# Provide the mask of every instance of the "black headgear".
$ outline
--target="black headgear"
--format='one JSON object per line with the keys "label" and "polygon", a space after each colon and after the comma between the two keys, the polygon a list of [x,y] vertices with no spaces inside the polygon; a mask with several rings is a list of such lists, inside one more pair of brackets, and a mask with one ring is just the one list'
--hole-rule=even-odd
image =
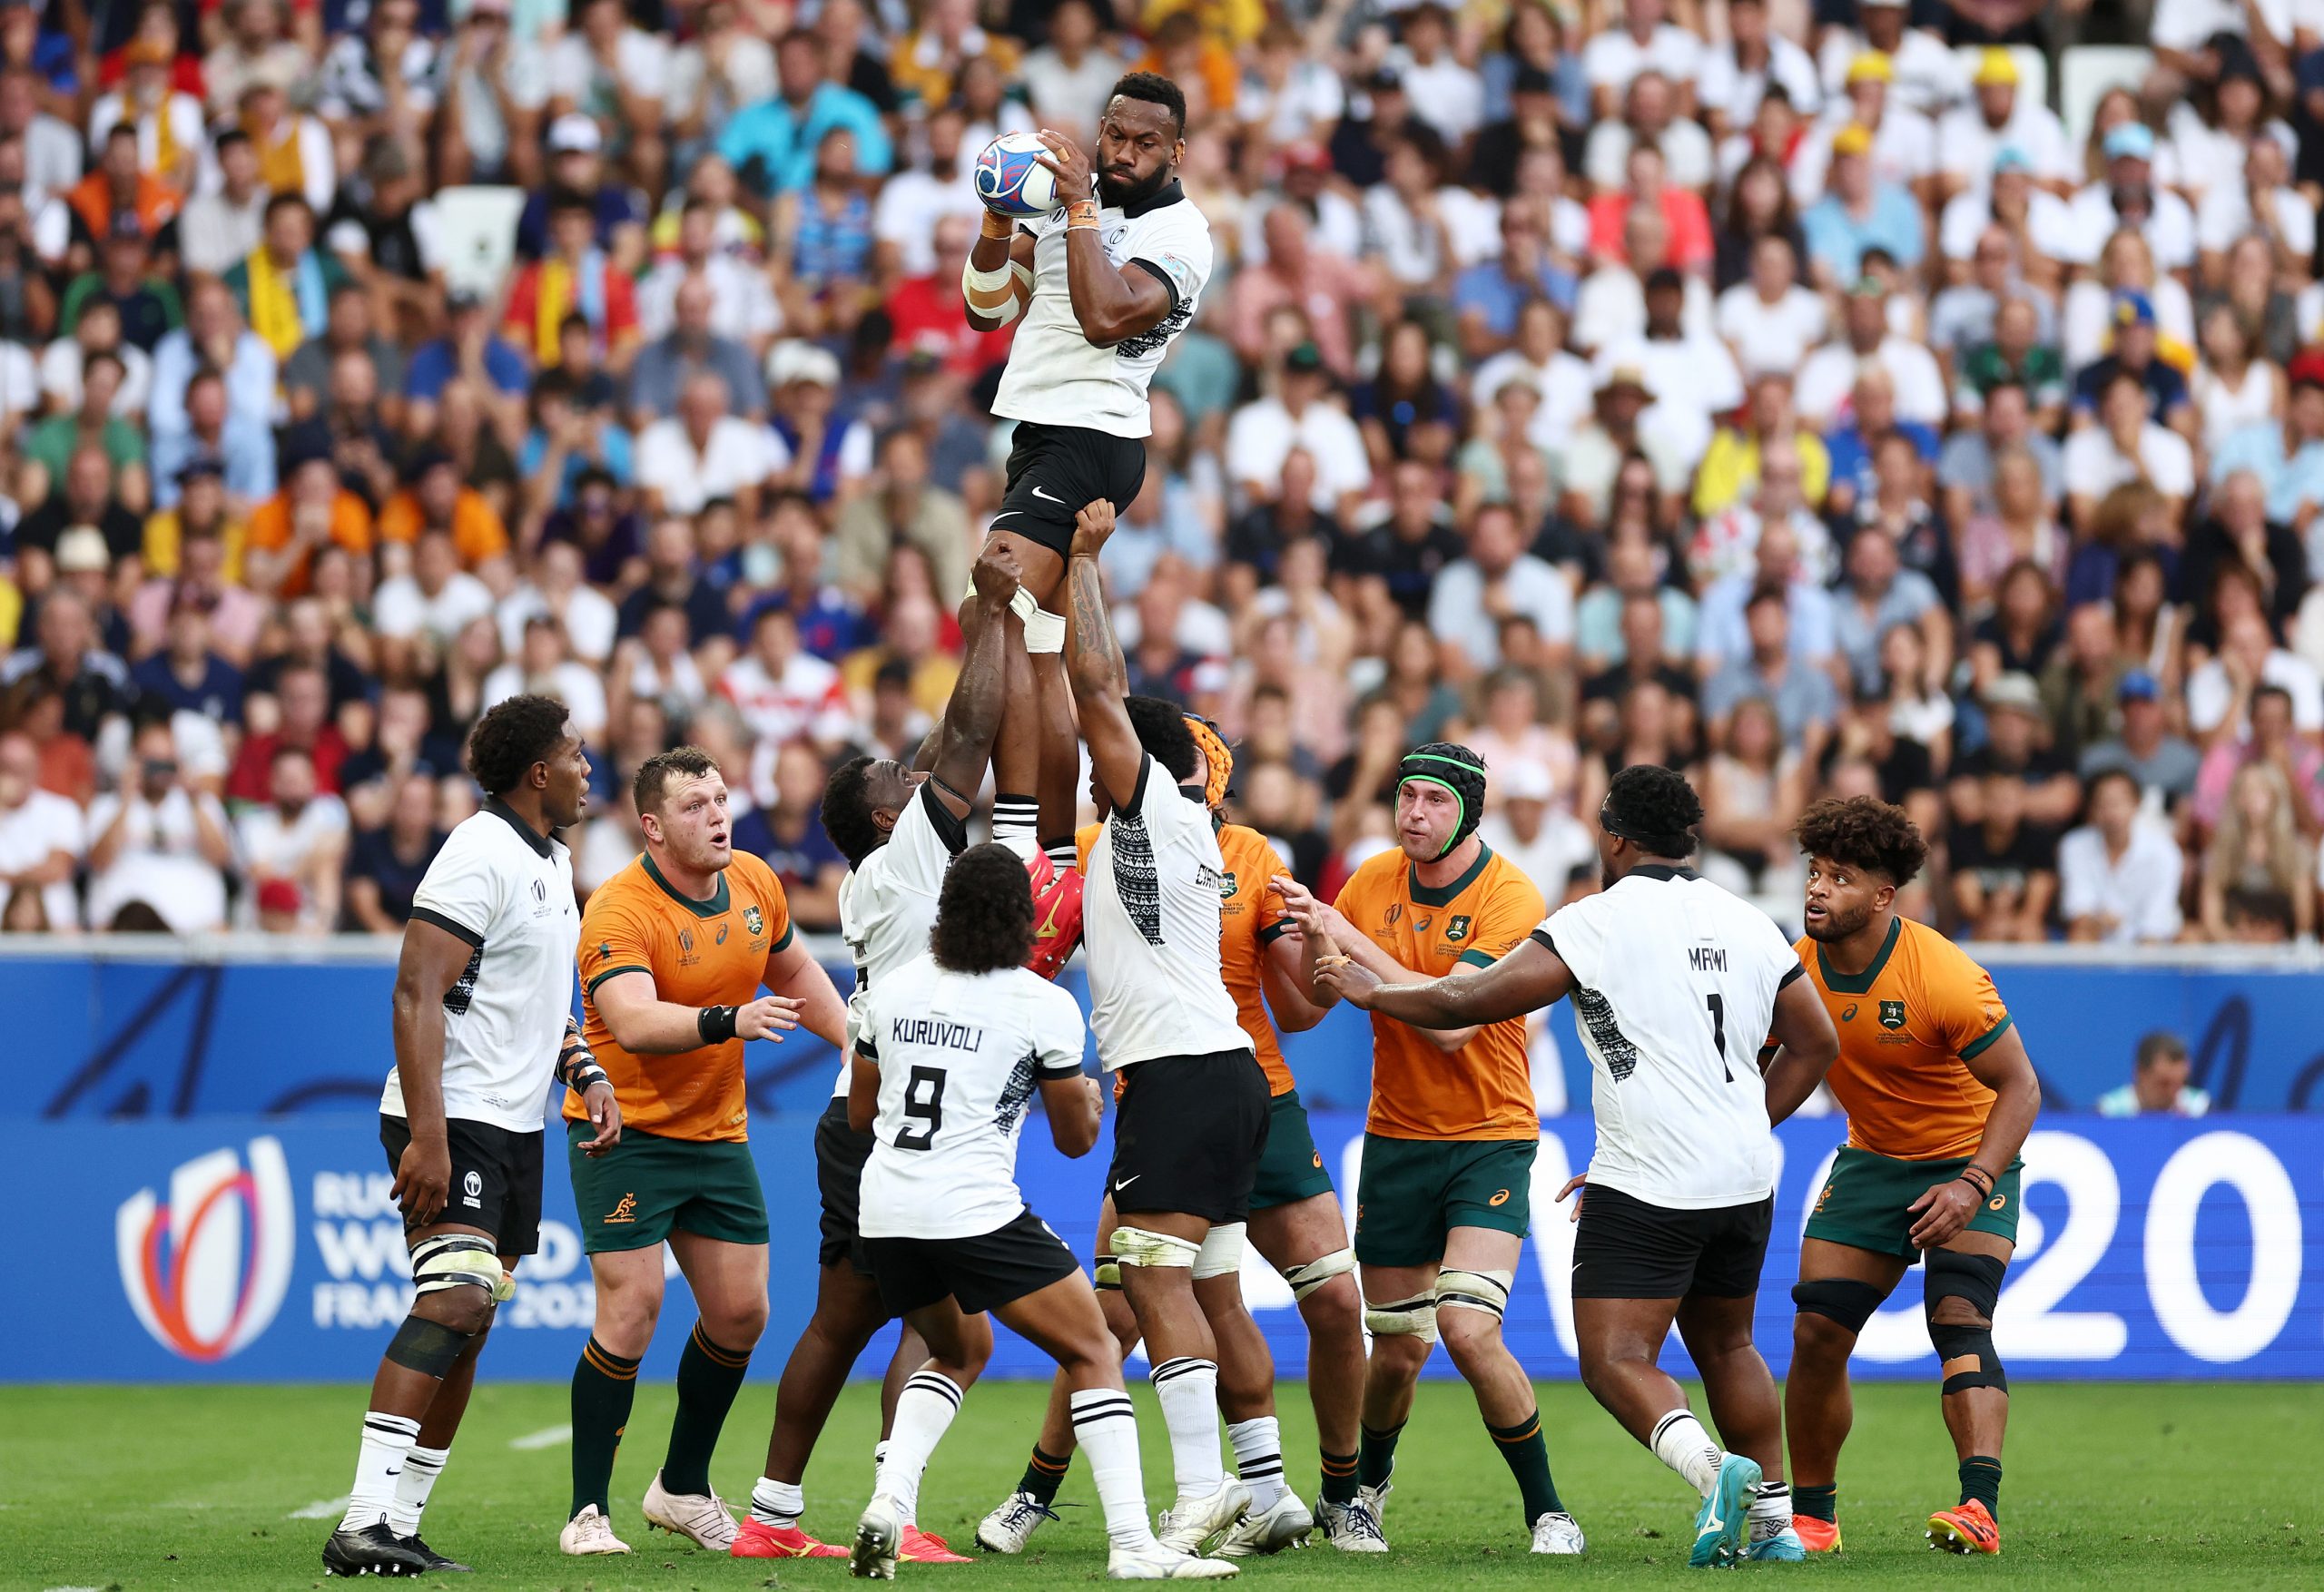
{"label": "black headgear", "polygon": [[1482,816],[1486,789],[1486,770],[1482,758],[1469,748],[1454,743],[1432,742],[1407,753],[1399,765],[1396,783],[1399,790],[1408,781],[1418,781],[1437,784],[1453,793],[1461,806],[1461,818],[1455,830],[1437,856],[1443,857],[1474,832]]}

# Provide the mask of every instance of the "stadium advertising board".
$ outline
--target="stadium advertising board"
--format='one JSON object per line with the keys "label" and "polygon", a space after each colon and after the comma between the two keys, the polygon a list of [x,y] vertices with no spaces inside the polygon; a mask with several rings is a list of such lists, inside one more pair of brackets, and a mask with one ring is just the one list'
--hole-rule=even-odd
{"label": "stadium advertising board", "polygon": [[[296,1118],[21,1124],[12,1132],[17,1187],[33,1192],[54,1253],[84,1253],[100,1262],[73,1309],[58,1310],[53,1290],[0,1290],[0,1327],[18,1347],[0,1375],[19,1381],[350,1381],[368,1377],[409,1296],[408,1269],[372,1117],[336,1113]],[[2025,1379],[2324,1378],[2324,1155],[2310,1126],[2298,1118],[2223,1117],[2203,1121],[2053,1119],[2027,1145],[2021,1252],[1999,1308],[1995,1334],[2014,1376]],[[564,1379],[592,1319],[592,1296],[560,1146],[552,1141],[542,1251],[527,1261],[494,1337],[487,1375],[500,1379]],[[1590,1150],[1586,1119],[1550,1124],[1532,1179],[1533,1228],[1508,1317],[1509,1344],[1532,1374],[1552,1380],[1576,1373],[1567,1281],[1572,1230],[1551,1197]],[[804,1117],[764,1123],[753,1141],[774,1221],[773,1312],[758,1372],[772,1377],[804,1320],[816,1248],[815,1200]],[[1776,1230],[1760,1295],[1759,1343],[1779,1375],[1787,1361],[1797,1238],[1842,1135],[1837,1123],[1808,1120],[1782,1130]],[[1056,1156],[1036,1124],[1022,1157],[1028,1197],[1067,1241],[1087,1253],[1106,1145],[1078,1164]],[[1934,1371],[1914,1274],[1868,1326],[1855,1368],[1858,1376],[1927,1378]],[[1305,1342],[1288,1290],[1252,1254],[1246,1288],[1285,1375],[1304,1370]],[[1315,1118],[1315,1140],[1354,1207],[1362,1121],[1332,1112]],[[1001,1332],[994,1374],[1046,1375],[1047,1361]],[[684,1334],[663,1332],[647,1369],[668,1375]],[[665,1312],[682,1322],[690,1307],[681,1295]]]}

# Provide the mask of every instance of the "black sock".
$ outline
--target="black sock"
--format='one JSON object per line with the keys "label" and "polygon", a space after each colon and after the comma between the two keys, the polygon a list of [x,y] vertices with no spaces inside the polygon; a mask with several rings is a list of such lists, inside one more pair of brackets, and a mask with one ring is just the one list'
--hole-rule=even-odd
{"label": "black sock", "polygon": [[1019,1483],[1019,1490],[1029,1496],[1045,1508],[1052,1504],[1057,1492],[1069,1468],[1071,1456],[1059,1457],[1049,1454],[1036,1443]]}
{"label": "black sock", "polygon": [[1321,1464],[1320,1497],[1323,1502],[1344,1505],[1354,1499],[1358,1486],[1358,1459],[1355,1453],[1334,1454],[1327,1450],[1319,1450]]}
{"label": "black sock", "polygon": [[708,1469],[722,1427],[746,1374],[751,1353],[725,1349],[709,1340],[698,1322],[683,1353],[676,1379],[678,1403],[662,1472],[662,1484],[667,1492],[704,1496],[711,1491]]}
{"label": "black sock", "polygon": [[2003,1468],[1998,1459],[1984,1456],[1974,1456],[1959,1462],[1958,1472],[1961,1493],[1960,1501],[1965,1503],[1974,1499],[1983,1504],[1989,1515],[1998,1521],[1998,1499]]}
{"label": "black sock", "polygon": [[1538,1410],[1515,1425],[1499,1428],[1487,1422],[1487,1428],[1520,1488],[1525,1524],[1528,1529],[1545,1513],[1563,1513],[1548,1460]]}
{"label": "black sock", "polygon": [[1793,1485],[1791,1489],[1792,1504],[1795,1514],[1833,1524],[1837,1523],[1837,1483],[1820,1486]]}
{"label": "black sock", "polygon": [[616,1452],[632,1408],[639,1361],[612,1354],[592,1335],[576,1365],[571,1390],[573,1497],[568,1518],[593,1503],[603,1515],[609,1515],[608,1491]]}
{"label": "black sock", "polygon": [[1362,1426],[1357,1463],[1357,1482],[1362,1487],[1377,1487],[1387,1480],[1393,1469],[1395,1447],[1404,1423],[1399,1422],[1396,1426],[1384,1431],[1376,1430],[1367,1425]]}

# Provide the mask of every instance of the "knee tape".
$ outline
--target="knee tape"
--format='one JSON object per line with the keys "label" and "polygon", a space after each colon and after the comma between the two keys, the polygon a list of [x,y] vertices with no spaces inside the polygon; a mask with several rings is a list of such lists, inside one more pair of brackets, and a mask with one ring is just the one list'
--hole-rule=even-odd
{"label": "knee tape", "polygon": [[1042,610],[1031,594],[1020,586],[1011,598],[1010,607],[1022,623],[1026,649],[1029,654],[1058,654],[1062,652],[1065,626],[1062,617]]}
{"label": "knee tape", "polygon": [[1246,1245],[1246,1223],[1239,1223],[1213,1224],[1200,1245],[1192,1265],[1192,1276],[1197,1280],[1240,1273]]}
{"label": "knee tape", "polygon": [[1098,1291],[1121,1290],[1120,1263],[1109,1254],[1096,1257],[1093,1271],[1093,1287]]}
{"label": "knee tape", "polygon": [[1304,1264],[1285,1269],[1281,1274],[1293,1292],[1295,1301],[1303,1301],[1334,1278],[1354,1272],[1357,1266],[1353,1249],[1342,1248]]}
{"label": "knee tape", "polygon": [[1436,1295],[1433,1292],[1374,1307],[1367,1305],[1364,1314],[1365,1327],[1376,1336],[1413,1336],[1425,1344],[1433,1344],[1438,1339],[1436,1322]]}
{"label": "knee tape", "polygon": [[1113,1232],[1109,1247],[1118,1263],[1124,1267],[1194,1267],[1204,1246],[1170,1234],[1122,1225]]}
{"label": "knee tape", "polygon": [[411,1251],[412,1272],[418,1293],[423,1294],[469,1285],[482,1288],[497,1302],[513,1296],[515,1286],[487,1240],[470,1234],[451,1234],[420,1241]]}
{"label": "knee tape", "polygon": [[1847,1328],[1852,1332],[1859,1333],[1885,1299],[1881,1291],[1861,1281],[1834,1278],[1803,1282],[1795,1285],[1791,1292],[1798,1313],[1821,1315]]}
{"label": "knee tape", "polygon": [[1460,1270],[1440,1271],[1434,1292],[1435,1309],[1440,1312],[1448,1309],[1464,1309],[1488,1314],[1497,1321],[1502,1319],[1513,1283],[1514,1271],[1479,1272]]}
{"label": "knee tape", "polygon": [[[1982,1386],[2006,1391],[2006,1379],[1991,1335],[1991,1323],[2006,1263],[1997,1257],[1939,1250],[1929,1253],[1925,1261],[1925,1307],[1932,1343],[1940,1357],[1944,1393],[1950,1394]],[[1938,1306],[1947,1298],[1958,1298],[1972,1306],[1985,1324],[1942,1323],[1934,1319]]]}
{"label": "knee tape", "polygon": [[389,1361],[440,1381],[444,1378],[473,1336],[426,1318],[408,1316],[391,1341],[385,1356]]}

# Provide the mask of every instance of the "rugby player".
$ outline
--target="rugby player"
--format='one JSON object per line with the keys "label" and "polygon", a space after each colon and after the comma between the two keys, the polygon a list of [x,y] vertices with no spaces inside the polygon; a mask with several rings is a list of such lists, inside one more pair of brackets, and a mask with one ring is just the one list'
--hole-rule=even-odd
{"label": "rugby player", "polygon": [[[1121,77],[1108,98],[1091,158],[1058,133],[1041,133],[1063,208],[1036,220],[1019,220],[989,210],[961,278],[969,323],[982,331],[1021,319],[990,412],[1015,424],[1002,503],[989,530],[1014,549],[1024,586],[1009,619],[1010,681],[994,762],[994,838],[1014,843],[1035,829],[1043,768],[1079,761],[1072,741],[1044,730],[1061,722],[1062,681],[1033,672],[1028,652],[1058,652],[1063,623],[1054,611],[1079,506],[1097,499],[1126,510],[1145,479],[1150,381],[1173,340],[1194,319],[1214,261],[1209,225],[1178,184],[1187,111],[1182,91],[1168,79],[1143,71]],[[1070,857],[1070,819],[1062,832],[1039,836],[1059,870]]]}
{"label": "rugby player", "polygon": [[[1374,1010],[1373,1090],[1363,1150],[1354,1244],[1373,1346],[1364,1392],[1356,1497],[1348,1507],[1347,1532],[1385,1546],[1382,1520],[1398,1438],[1408,1417],[1418,1378],[1439,1338],[1474,1392],[1482,1420],[1517,1482],[1532,1552],[1579,1554],[1585,1539],[1555,1488],[1531,1382],[1502,1341],[1502,1319],[1522,1251],[1539,1135],[1522,1017],[1453,1029],[1413,1026]],[[1486,767],[1469,747],[1437,742],[1416,748],[1399,763],[1395,811],[1398,847],[1365,860],[1327,907],[1284,873],[1272,885],[1302,923],[1303,975],[1325,1007],[1341,997],[1338,986],[1315,983],[1319,961],[1352,956],[1381,984],[1475,976],[1522,944],[1546,911],[1541,890],[1476,834],[1486,795]]]}
{"label": "rugby player", "polygon": [[1021,966],[1033,948],[1034,899],[1019,854],[994,843],[967,850],[945,875],[930,949],[880,981],[858,1007],[850,1121],[876,1138],[862,1180],[862,1237],[884,1302],[912,1323],[931,1353],[907,1383],[871,1502],[859,1521],[852,1563],[856,1576],[891,1579],[927,1462],[991,1351],[988,1310],[1059,1361],[1077,1431],[1089,1447],[1110,1540],[1109,1579],[1216,1579],[1234,1576],[1235,1566],[1163,1548],[1147,1524],[1136,1425],[1114,1341],[1075,1256],[1028,1207],[1013,1178],[1019,1135],[1033,1095],[1040,1094],[1054,1144],[1069,1157],[1086,1155],[1097,1139],[1103,1090],[1079,1071],[1087,1030],[1074,998]]}
{"label": "rugby player", "polygon": [[[1002,619],[1019,587],[1016,553],[1006,540],[989,540],[971,573],[980,614],[943,719],[927,742],[933,768],[924,779],[894,761],[860,757],[841,765],[828,780],[821,809],[826,831],[851,863],[840,899],[842,934],[853,954],[856,978],[848,1016],[851,1045],[863,999],[886,978],[927,951],[946,871],[967,844],[965,821],[983,777],[1001,714],[1008,674]],[[817,1540],[802,1529],[802,1482],[810,1456],[855,1359],[890,1315],[872,1278],[858,1229],[860,1184],[872,1139],[847,1120],[850,1060],[844,1053],[832,1098],[814,1139],[822,1216],[816,1303],[782,1374],[764,1471],[753,1488],[751,1508],[731,1551],[741,1558],[844,1557],[846,1550]],[[907,1377],[927,1359],[928,1350],[906,1323],[882,1388],[883,1445]],[[966,1562],[936,1536],[908,1528],[900,1549],[906,1562]]]}
{"label": "rugby player", "polygon": [[1999,1554],[1998,1497],[2009,1399],[1990,1329],[2020,1217],[2021,1149],[2040,1109],[2040,1086],[2022,1040],[1986,970],[1938,932],[1896,915],[1894,899],[1926,860],[1924,839],[1901,809],[1863,797],[1817,802],[1800,818],[1794,833],[1808,860],[1805,929],[1797,949],[1839,1034],[1839,1056],[1828,1080],[1850,1128],[1804,1230],[1786,1403],[1797,1524],[1811,1551],[1839,1550],[1836,1468],[1853,1418],[1847,1364],[1860,1332],[1917,1258],[1925,1261],[1923,1309],[1940,1363],[1942,1415],[1957,1450],[1959,1502],[1927,1518],[1928,1540],[1957,1553]]}
{"label": "rugby player", "polygon": [[[1248,1239],[1291,1285],[1311,1340],[1308,1382],[1322,1449],[1322,1506],[1329,1541],[1351,1551],[1374,1551],[1385,1544],[1343,1531],[1355,1491],[1355,1441],[1364,1365],[1358,1294],[1342,1214],[1275,1033],[1311,1028],[1323,1014],[1305,995],[1298,930],[1269,883],[1288,870],[1262,834],[1224,819],[1234,764],[1231,752],[1208,722],[1189,715],[1187,721],[1207,766],[1205,793],[1225,862],[1221,948],[1224,977],[1270,1086],[1270,1133],[1251,1199]],[[1250,1515],[1229,1532],[1218,1549],[1226,1558],[1275,1551],[1311,1531],[1315,1519],[1282,1480],[1281,1447],[1266,1353],[1249,1350],[1257,1328],[1243,1301],[1236,1274],[1206,1277],[1197,1266],[1195,1290],[1220,1346],[1220,1398],[1240,1479],[1253,1492]],[[1074,1451],[1070,1410],[1061,1383],[1054,1388],[1044,1425],[1018,1489],[980,1524],[977,1541],[992,1552],[1019,1553],[1050,1508]],[[1137,1323],[1120,1292],[1118,1266],[1102,1257],[1097,1268],[1099,1296],[1125,1357],[1137,1340]],[[1101,1213],[1098,1240],[1101,1258],[1116,1222],[1108,1197]],[[1084,867],[1099,829],[1092,824],[1078,835]]]}
{"label": "rugby player", "polygon": [[723,1555],[735,1540],[735,1523],[710,1482],[707,1467],[768,1312],[768,1218],[748,1143],[744,1043],[802,1026],[837,1047],[844,1043],[843,1007],[828,977],[793,931],[783,886],[763,860],[732,850],[728,791],[716,763],[699,748],[682,747],[645,760],[633,783],[645,850],[590,896],[579,944],[586,1036],[611,1077],[629,1127],[619,1145],[591,1159],[574,1106],[566,1107],[576,1201],[596,1292],[596,1322],[572,1376],[572,1506],[559,1548],[576,1556],[628,1552],[608,1520],[611,1471],[662,1302],[665,1240],[694,1294],[699,1315],[677,1369],[677,1409],[663,1465],[643,1499],[645,1520]]}
{"label": "rugby player", "polygon": [[[1792,951],[1765,915],[1687,868],[1702,808],[1683,777],[1663,767],[1641,764],[1616,774],[1600,813],[1602,892],[1563,907],[1493,966],[1471,975],[1387,986],[1361,960],[1324,965],[1318,978],[1358,1005],[1422,1027],[1457,1030],[1521,1017],[1571,994],[1592,1070],[1597,1142],[1589,1171],[1563,1192],[1588,1183],[1573,1257],[1572,1296],[1582,1379],[1600,1404],[1701,1495],[1689,1561],[1699,1567],[1804,1557],[1781,1477],[1782,1425],[1773,1380],[1749,1333],[1771,1216],[1774,1153],[1771,1128],[1814,1092],[1837,1049],[1831,1025]],[[1657,1359],[1674,1321],[1699,1372],[1728,1451],[1712,1442]],[[1777,1047],[1761,1076],[1760,1039],[1771,1033]]]}
{"label": "rugby player", "polygon": [[419,1536],[419,1519],[462,1418],[497,1302],[512,1295],[518,1258],[537,1252],[541,1206],[544,1084],[552,1076],[576,1093],[586,1128],[574,1135],[584,1157],[615,1150],[623,1135],[615,1095],[572,1026],[570,969],[580,930],[567,847],[552,835],[581,820],[590,767],[561,702],[523,694],[497,703],[480,717],[468,741],[468,765],[487,800],[453,831],[423,876],[403,939],[392,1006],[396,1065],[382,1091],[380,1132],[409,1245],[417,1297],[374,1376],[349,1508],[321,1553],[331,1575],[414,1575],[469,1568],[429,1548]]}
{"label": "rugby player", "polygon": [[1150,1374],[1169,1430],[1177,1491],[1160,1541],[1187,1551],[1232,1527],[1250,1503],[1250,1489],[1225,1475],[1218,1443],[1218,1345],[1193,1290],[1196,1269],[1226,1277],[1240,1269],[1221,1252],[1236,1249],[1268,1131],[1269,1086],[1225,984],[1221,956],[1223,859],[1205,798],[1203,758],[1180,711],[1169,703],[1126,696],[1126,668],[1101,595],[1097,560],[1116,523],[1112,504],[1099,497],[1081,508],[1068,558],[1065,663],[1092,764],[1091,794],[1104,825],[1092,848],[1083,904],[1093,1032],[1105,1070],[1126,1074],[1107,1184],[1118,1218],[1108,1245],[1153,1363]]}

